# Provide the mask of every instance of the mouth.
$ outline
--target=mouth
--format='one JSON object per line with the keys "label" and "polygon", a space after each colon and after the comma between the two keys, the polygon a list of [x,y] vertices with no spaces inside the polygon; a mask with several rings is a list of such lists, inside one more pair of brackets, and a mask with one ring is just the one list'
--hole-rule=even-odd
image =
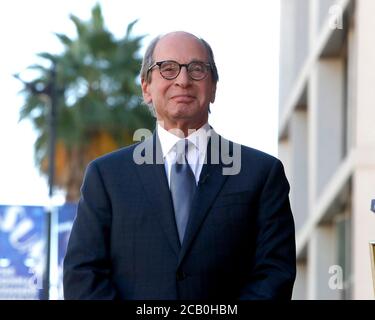
{"label": "mouth", "polygon": [[176,95],[171,97],[172,100],[176,102],[183,103],[187,103],[192,102],[195,98],[194,96],[182,94],[180,95]]}

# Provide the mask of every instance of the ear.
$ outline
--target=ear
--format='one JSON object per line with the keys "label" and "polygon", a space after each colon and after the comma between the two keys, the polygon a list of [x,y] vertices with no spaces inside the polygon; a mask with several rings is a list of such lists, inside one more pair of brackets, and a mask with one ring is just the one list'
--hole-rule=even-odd
{"label": "ear", "polygon": [[212,87],[211,91],[211,95],[210,102],[213,103],[214,103],[216,95],[216,85],[215,83]]}
{"label": "ear", "polygon": [[152,98],[151,94],[149,90],[149,83],[144,79],[142,79],[141,82],[142,93],[144,101],[144,102],[148,104],[152,102]]}

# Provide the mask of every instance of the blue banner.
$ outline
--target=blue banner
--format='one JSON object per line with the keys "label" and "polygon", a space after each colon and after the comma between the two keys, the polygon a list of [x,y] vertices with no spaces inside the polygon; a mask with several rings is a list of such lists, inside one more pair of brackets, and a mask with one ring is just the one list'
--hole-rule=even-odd
{"label": "blue banner", "polygon": [[73,222],[76,215],[77,205],[78,204],[68,203],[60,207],[58,211],[58,272],[59,276],[58,287],[58,298],[63,300],[63,285],[62,281],[63,273],[63,260],[66,253],[67,246]]}
{"label": "blue banner", "polygon": [[46,253],[45,248],[46,240],[45,209],[40,206],[4,206],[0,205],[0,300],[9,299],[38,299],[42,298],[43,280]]}

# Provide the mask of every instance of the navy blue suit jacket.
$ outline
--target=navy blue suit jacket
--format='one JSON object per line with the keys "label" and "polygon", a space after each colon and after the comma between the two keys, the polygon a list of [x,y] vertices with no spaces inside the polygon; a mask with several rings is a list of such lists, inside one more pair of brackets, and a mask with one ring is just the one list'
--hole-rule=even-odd
{"label": "navy blue suit jacket", "polygon": [[[257,150],[241,146],[241,172],[232,176],[223,174],[223,168],[227,166],[221,161],[212,161],[209,142],[206,163],[202,169],[183,243],[180,245],[174,217],[173,206],[163,163],[136,164],[132,155],[139,144],[124,148],[97,159],[90,163],[86,171],[77,213],[73,226],[64,263],[64,299],[223,299],[290,299],[296,272],[295,239],[294,223],[288,199],[289,187],[281,162],[275,158]],[[146,145],[161,146],[156,135],[141,142]],[[228,152],[233,152],[233,142]],[[156,150],[156,157],[161,157]]]}

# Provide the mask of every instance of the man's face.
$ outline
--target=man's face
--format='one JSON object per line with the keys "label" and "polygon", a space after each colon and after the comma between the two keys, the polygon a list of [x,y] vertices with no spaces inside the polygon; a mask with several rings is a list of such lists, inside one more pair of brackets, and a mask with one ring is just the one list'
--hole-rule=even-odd
{"label": "man's face", "polygon": [[[215,100],[216,84],[213,83],[210,70],[205,79],[197,81],[190,78],[185,67],[182,67],[179,75],[174,80],[167,80],[162,77],[159,71],[159,67],[155,66],[150,72],[151,81],[149,83],[145,80],[142,81],[142,86],[143,96],[146,103],[152,103],[155,109],[158,121],[164,123],[164,128],[168,130],[172,128],[191,129],[197,129],[208,121],[208,111],[209,103]],[[179,32],[175,32],[167,35],[160,39],[155,48],[153,56],[153,61],[158,62],[168,60],[173,60],[181,64],[187,64],[193,61],[201,61],[207,63],[208,59],[206,50],[202,43],[190,34]]]}

